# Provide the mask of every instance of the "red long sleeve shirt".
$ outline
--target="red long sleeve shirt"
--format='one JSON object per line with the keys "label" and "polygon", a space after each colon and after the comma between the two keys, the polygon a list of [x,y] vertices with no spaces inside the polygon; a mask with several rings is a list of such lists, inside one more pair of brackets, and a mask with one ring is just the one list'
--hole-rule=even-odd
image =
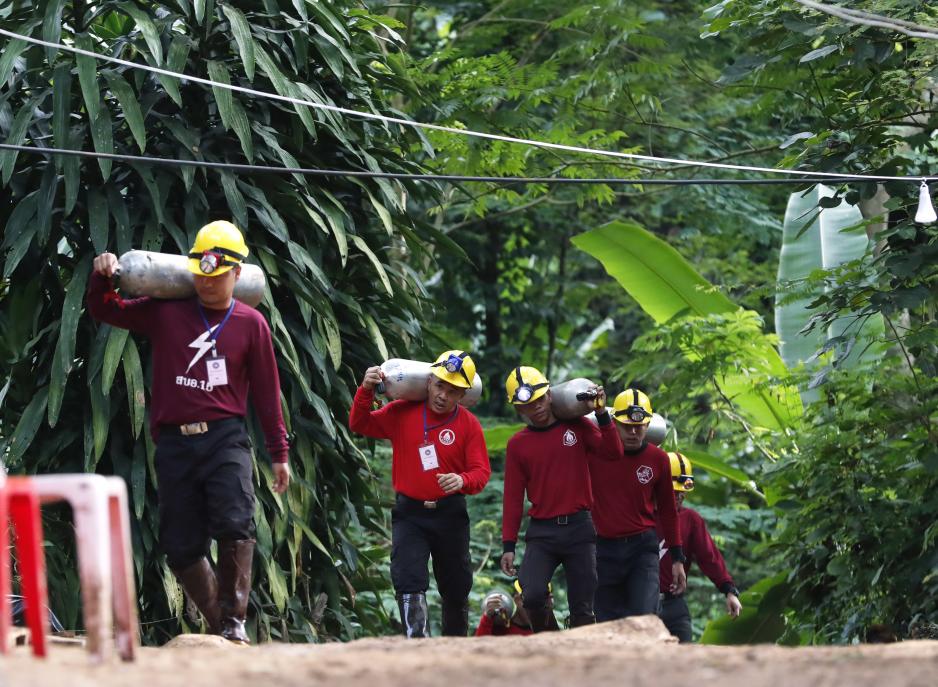
{"label": "red long sleeve shirt", "polygon": [[507,627],[503,626],[495,626],[492,618],[485,614],[483,614],[476,630],[474,636],[478,637],[483,636],[501,636],[512,635],[527,636],[533,634],[533,630],[529,627],[523,627],[513,623],[509,623]]}
{"label": "red long sleeve shirt", "polygon": [[[426,408],[425,402],[395,401],[373,411],[374,392],[359,386],[350,411],[349,426],[353,432],[377,439],[390,439],[392,446],[392,483],[395,491],[416,500],[436,500],[446,496],[436,480],[436,474],[458,473],[464,482],[461,494],[478,494],[489,480],[491,469],[481,426],[476,417],[465,407],[457,405],[455,415],[441,416]],[[431,470],[424,470],[417,448],[424,443],[424,412],[426,412],[427,440],[435,446],[439,467]]]}
{"label": "red long sleeve shirt", "polygon": [[618,538],[631,536],[656,527],[655,507],[657,502],[658,515],[670,546],[676,547],[681,545],[668,456],[663,450],[651,444],[647,444],[637,452],[623,452],[623,459],[613,461],[591,458],[589,464],[594,495],[593,518],[599,536],[606,538]]}
{"label": "red long sleeve shirt", "polygon": [[[151,433],[156,440],[160,424],[176,425],[246,416],[249,395],[265,436],[265,444],[273,462],[287,462],[289,444],[281,410],[279,378],[270,330],[264,317],[256,310],[240,302],[236,303],[216,342],[218,355],[225,358],[228,384],[217,386],[209,386],[206,361],[211,353],[211,346],[206,343],[207,333],[196,299],[170,300],[143,298],[119,301],[105,297],[114,290],[109,279],[97,273],[92,273],[87,296],[88,311],[96,320],[146,336],[152,343],[152,372],[150,417]],[[228,311],[203,309],[211,327],[219,325]]]}
{"label": "red long sleeve shirt", "polygon": [[532,505],[527,514],[534,518],[547,518],[575,513],[593,507],[593,497],[589,469],[589,459],[594,456],[598,460],[617,460],[622,454],[622,446],[617,432],[607,413],[604,423],[598,427],[588,420],[559,421],[546,428],[525,427],[508,441],[506,450],[503,506],[503,545],[506,551],[514,551],[522,518],[525,494]]}
{"label": "red long sleeve shirt", "polygon": [[[733,580],[728,571],[724,560],[709,532],[702,516],[694,510],[686,507],[680,507],[677,512],[679,525],[683,541],[682,549],[686,558],[684,565],[685,570],[689,576],[691,565],[696,561],[702,571],[722,593],[726,593],[735,587]],[[661,551],[660,572],[660,591],[665,592],[669,591],[672,580],[672,562],[670,554],[667,550],[667,539],[659,522],[658,531]]]}

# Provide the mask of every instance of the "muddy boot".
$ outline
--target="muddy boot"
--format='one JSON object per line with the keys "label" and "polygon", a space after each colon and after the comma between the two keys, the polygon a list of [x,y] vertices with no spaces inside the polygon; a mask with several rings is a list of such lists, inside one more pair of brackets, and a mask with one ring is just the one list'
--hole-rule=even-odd
{"label": "muddy boot", "polygon": [[398,594],[397,598],[405,636],[409,638],[425,638],[430,637],[427,602],[425,592]]}
{"label": "muddy boot", "polygon": [[182,569],[176,569],[172,571],[183,587],[187,596],[196,606],[205,620],[211,634],[218,634],[220,630],[220,616],[218,604],[218,590],[215,572],[206,558],[203,557],[196,562]]}
{"label": "muddy boot", "polygon": [[596,620],[594,614],[590,613],[591,614],[572,614],[570,621],[570,627],[573,628],[582,626],[595,624]]}
{"label": "muddy boot", "polygon": [[251,573],[255,539],[223,540],[218,542],[218,564],[217,568],[218,590],[218,605],[220,613],[220,633],[222,637],[234,642],[246,644],[250,642],[245,630],[244,625],[251,587]]}
{"label": "muddy boot", "polygon": [[533,632],[536,633],[547,631],[553,631],[557,629],[556,622],[553,618],[553,612],[545,607],[535,609],[524,607],[529,618]]}
{"label": "muddy boot", "polygon": [[455,601],[451,601],[444,598],[442,601],[442,635],[447,636],[466,637],[468,633],[468,599]]}

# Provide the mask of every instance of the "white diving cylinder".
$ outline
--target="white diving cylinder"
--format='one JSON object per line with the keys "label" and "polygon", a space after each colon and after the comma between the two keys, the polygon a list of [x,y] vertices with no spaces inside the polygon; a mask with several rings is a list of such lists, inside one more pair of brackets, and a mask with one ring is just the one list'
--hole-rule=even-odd
{"label": "white diving cylinder", "polygon": [[[116,281],[123,295],[132,297],[147,296],[160,299],[184,299],[195,295],[193,275],[188,269],[188,257],[184,255],[170,254],[139,250],[132,250],[120,255]],[[244,263],[234,290],[234,298],[252,307],[257,307],[264,295],[266,281],[264,273],[259,266]]]}
{"label": "white diving cylinder", "polygon": [[[404,359],[392,358],[381,364],[380,368],[384,375],[384,381],[376,386],[376,392],[385,396],[391,400],[421,401],[427,399],[427,385],[431,370],[431,363]],[[473,383],[459,403],[468,408],[476,404],[482,396],[482,384],[481,379],[476,372]]]}
{"label": "white diving cylinder", "polygon": [[585,416],[594,411],[593,404],[597,395],[592,389],[597,385],[587,378],[575,378],[550,387],[552,412],[560,420],[570,420]]}
{"label": "white diving cylinder", "polygon": [[[667,423],[665,419],[657,413],[653,413],[652,418],[648,426],[646,434],[646,440],[650,443],[659,446],[664,441],[667,431]],[[585,416],[586,419],[598,425],[598,422],[594,412]],[[610,414],[613,412],[610,406],[609,409]]]}

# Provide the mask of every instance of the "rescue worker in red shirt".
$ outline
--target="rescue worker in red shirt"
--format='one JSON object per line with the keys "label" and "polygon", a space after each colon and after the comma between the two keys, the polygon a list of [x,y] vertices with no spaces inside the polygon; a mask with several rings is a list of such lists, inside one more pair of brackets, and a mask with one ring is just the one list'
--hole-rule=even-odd
{"label": "rescue worker in red shirt", "polygon": [[[683,550],[686,557],[685,571],[689,572],[691,565],[696,561],[702,571],[725,596],[727,613],[733,618],[738,617],[742,609],[738,591],[727,569],[724,559],[709,533],[704,520],[698,512],[683,506],[687,492],[693,491],[694,483],[691,461],[681,453],[671,452],[669,456],[671,467],[672,482],[677,504],[678,520],[683,541]],[[676,594],[670,591],[672,579],[671,559],[666,547],[666,537],[659,524],[658,532],[661,553],[660,576],[661,606],[659,610],[659,616],[673,636],[677,637],[681,643],[690,642],[692,638],[692,627],[689,609],[683,594]]]}
{"label": "rescue worker in red shirt", "polygon": [[651,402],[647,395],[637,389],[626,389],[615,398],[613,412],[624,455],[622,460],[611,461],[594,458],[590,459],[590,472],[594,493],[593,515],[597,532],[597,562],[598,584],[595,600],[597,620],[604,621],[635,615],[657,613],[659,581],[658,540],[655,527],[659,519],[666,534],[673,562],[671,592],[677,594],[684,593],[686,579],[682,564],[684,560],[670,475],[670,462],[665,452],[646,441],[647,428],[652,416]]}
{"label": "rescue worker in red shirt", "polygon": [[621,444],[605,405],[605,392],[598,386],[595,404],[598,427],[584,417],[563,422],[553,415],[549,382],[537,368],[522,366],[513,369],[506,380],[506,390],[509,401],[529,425],[508,440],[506,452],[503,505],[503,553],[500,564],[502,571],[509,576],[516,575],[515,550],[526,495],[532,505],[528,512],[530,520],[525,536],[524,560],[517,575],[524,591],[523,605],[535,632],[547,630],[551,613],[547,607],[549,583],[558,565],[564,565],[572,627],[595,623],[593,600],[596,589],[596,533],[590,513],[593,502],[588,460],[617,460],[621,455]]}
{"label": "rescue worker in red shirt", "polygon": [[396,498],[392,514],[391,576],[398,602],[405,635],[413,638],[429,637],[429,620],[426,595],[429,585],[428,560],[432,559],[434,574],[442,601],[442,635],[467,637],[468,629],[468,597],[472,582],[472,570],[469,551],[469,523],[465,495],[478,494],[490,478],[489,460],[481,427],[475,416],[459,403],[475,376],[475,363],[464,351],[452,350],[441,354],[432,366],[428,382],[428,398],[424,401],[397,400],[374,410],[374,388],[383,379],[380,367],[371,367],[366,370],[353,402],[349,422],[351,431],[377,439],[390,439],[392,447],[392,480]]}
{"label": "rescue worker in red shirt", "polygon": [[[272,459],[276,493],[283,493],[289,484],[288,443],[281,410],[279,378],[269,326],[259,311],[233,299],[233,290],[249,251],[239,230],[227,221],[215,221],[201,228],[189,253],[188,270],[194,274],[195,298],[176,300],[144,298],[123,301],[110,284],[118,266],[117,256],[105,252],[94,259],[87,299],[89,313],[99,321],[143,335],[152,345],[150,428],[155,441],[160,520],[159,539],[171,569],[203,615],[210,630],[234,642],[248,643],[244,624],[250,593],[254,538],[253,450],[244,422],[249,397],[263,429],[267,451]],[[207,557],[211,538],[217,540],[218,560],[214,570]]]}
{"label": "rescue worker in red shirt", "polygon": [[[474,636],[497,636],[516,635],[525,636],[533,634],[529,617],[525,611],[522,602],[522,588],[516,579],[514,585],[513,598],[500,591],[492,592],[485,597],[482,606],[482,615]],[[560,629],[553,613],[553,599],[549,584],[547,608],[550,612],[547,629],[554,630]]]}

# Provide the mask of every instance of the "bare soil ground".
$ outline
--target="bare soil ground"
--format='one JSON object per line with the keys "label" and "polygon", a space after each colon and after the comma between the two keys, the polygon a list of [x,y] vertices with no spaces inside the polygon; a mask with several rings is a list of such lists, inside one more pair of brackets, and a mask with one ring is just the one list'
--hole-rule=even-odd
{"label": "bare soil ground", "polygon": [[162,648],[143,648],[136,663],[122,663],[115,658],[100,665],[89,664],[87,655],[78,648],[53,646],[49,660],[34,660],[23,647],[0,659],[0,687],[197,687],[204,685],[283,687],[322,685],[349,687],[459,687],[471,685],[507,687],[546,687],[574,685],[648,687],[765,687],[773,685],[876,687],[906,685],[938,685],[938,641],[912,641],[887,645],[811,648],[785,648],[773,646],[719,647],[697,646],[677,647],[656,617],[649,616],[532,637],[408,640],[397,638],[366,639],[344,644],[304,645],[269,644],[247,648],[234,647],[217,638],[185,635]]}

